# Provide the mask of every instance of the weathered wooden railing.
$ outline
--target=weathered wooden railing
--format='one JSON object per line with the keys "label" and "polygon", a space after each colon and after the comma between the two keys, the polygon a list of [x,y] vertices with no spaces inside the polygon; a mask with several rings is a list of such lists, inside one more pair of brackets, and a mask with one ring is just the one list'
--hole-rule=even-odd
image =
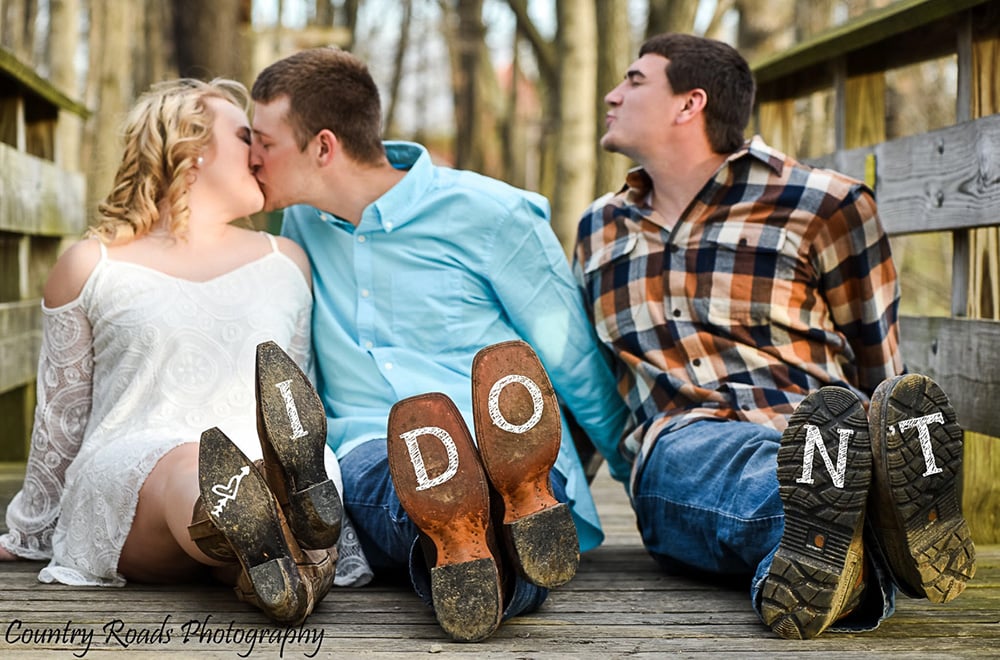
{"label": "weathered wooden railing", "polygon": [[78,164],[66,164],[58,143],[58,122],[77,123],[88,114],[86,109],[43,80],[6,50],[0,49],[0,461],[24,460],[30,432],[35,398],[34,391],[41,327],[40,301],[43,284],[65,237],[80,237],[86,225],[84,176],[74,170]]}
{"label": "weathered wooden railing", "polygon": [[[953,245],[950,315],[906,315],[901,320],[903,352],[908,369],[933,376],[950,396],[966,433],[964,508],[977,542],[1000,543],[1000,485],[996,479],[1000,460],[1000,370],[1000,254],[997,250],[1000,215],[1000,30],[1000,3],[996,0],[903,0],[811,39],[786,52],[753,64],[758,86],[757,128],[767,141],[811,163],[834,169],[867,182],[875,191],[881,217],[894,245],[903,236],[936,231]],[[953,57],[956,63],[955,89],[938,91],[955,95],[955,125],[886,141],[886,71],[944,57]],[[813,158],[793,152],[797,102],[826,88],[832,96],[835,153]]]}

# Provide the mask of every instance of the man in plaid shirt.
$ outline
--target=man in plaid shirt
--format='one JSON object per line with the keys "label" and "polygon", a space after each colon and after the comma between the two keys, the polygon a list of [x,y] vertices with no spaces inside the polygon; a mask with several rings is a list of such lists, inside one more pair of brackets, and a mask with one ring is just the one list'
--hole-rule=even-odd
{"label": "man in plaid shirt", "polygon": [[604,98],[609,107],[602,146],[638,162],[620,193],[599,198],[581,219],[574,265],[596,333],[613,355],[620,391],[633,414],[634,426],[617,447],[600,447],[615,478],[627,481],[645,546],[665,569],[719,575],[751,575],[752,606],[780,637],[812,638],[826,629],[868,630],[893,613],[896,591],[942,603],[959,595],[975,571],[975,551],[959,505],[962,434],[946,396],[928,377],[904,372],[898,344],[896,271],[871,191],[861,183],[830,171],[810,168],[743,134],[753,105],[754,82],[746,60],[723,42],[669,33],[647,40],[622,82]]}

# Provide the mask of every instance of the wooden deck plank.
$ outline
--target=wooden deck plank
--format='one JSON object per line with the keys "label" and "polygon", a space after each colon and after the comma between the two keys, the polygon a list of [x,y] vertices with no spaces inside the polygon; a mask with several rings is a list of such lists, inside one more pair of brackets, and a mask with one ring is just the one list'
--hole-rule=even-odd
{"label": "wooden deck plank", "polygon": [[[505,622],[491,639],[478,644],[460,644],[447,641],[430,612],[405,585],[382,580],[361,589],[334,589],[302,628],[287,630],[270,626],[261,614],[236,600],[227,588],[214,585],[127,586],[122,589],[77,588],[37,583],[38,562],[0,563],[0,657],[37,658],[54,654],[69,657],[151,657],[154,653],[172,657],[227,658],[315,657],[402,658],[432,656],[436,658],[650,658],[673,654],[695,657],[741,656],[774,658],[829,657],[870,660],[874,657],[913,658],[964,658],[996,656],[1000,647],[1000,546],[980,547],[978,575],[961,598],[944,606],[900,597],[896,615],[875,632],[860,634],[827,633],[815,640],[799,642],[777,639],[749,608],[747,584],[720,585],[663,574],[642,548],[624,490],[602,471],[594,486],[608,538],[603,546],[583,556],[578,577],[553,593],[539,612]],[[19,471],[0,465],[0,504],[6,505]]]}

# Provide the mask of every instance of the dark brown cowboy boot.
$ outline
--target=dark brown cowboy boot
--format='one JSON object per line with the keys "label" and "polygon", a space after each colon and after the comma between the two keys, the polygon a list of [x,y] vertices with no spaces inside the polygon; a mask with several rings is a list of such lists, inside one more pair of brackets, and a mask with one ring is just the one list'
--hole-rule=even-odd
{"label": "dark brown cowboy boot", "polygon": [[199,477],[201,496],[196,502],[189,531],[192,539],[206,555],[219,561],[239,563],[241,570],[234,589],[238,598],[259,608],[275,622],[291,626],[300,625],[330,589],[335,575],[336,549],[303,551],[295,540],[279,507],[258,468],[217,427],[203,432],[199,453]]}
{"label": "dark brown cowboy boot", "polygon": [[258,433],[264,459],[265,476],[283,510],[294,535],[302,548],[324,549],[335,545],[339,538],[343,513],[343,506],[335,485],[326,472],[324,460],[327,427],[325,411],[319,396],[306,376],[289,356],[273,340],[258,344],[256,354],[256,392]]}
{"label": "dark brown cowboy boot", "polygon": [[864,555],[863,532],[866,502],[871,480],[871,453],[868,424],[862,404],[854,393],[844,388],[826,386],[807,396],[791,416],[777,455],[777,474],[784,511],[784,531],[761,592],[761,616],[777,635],[789,639],[809,639],[817,636],[858,605],[864,589]]}

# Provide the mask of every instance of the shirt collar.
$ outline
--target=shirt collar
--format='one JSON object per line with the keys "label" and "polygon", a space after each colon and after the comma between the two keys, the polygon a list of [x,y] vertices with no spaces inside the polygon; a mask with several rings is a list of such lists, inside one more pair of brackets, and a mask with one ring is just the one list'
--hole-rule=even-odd
{"label": "shirt collar", "polygon": [[384,143],[388,159],[393,167],[400,170],[406,170],[405,176],[395,185],[365,209],[358,228],[377,226],[388,233],[413,219],[413,215],[408,210],[416,199],[421,199],[431,184],[434,170],[429,153],[423,146],[412,142],[388,141]]}
{"label": "shirt collar", "polygon": [[[721,169],[726,169],[738,161],[749,158],[761,163],[770,169],[775,175],[780,177],[785,164],[786,156],[782,153],[767,145],[759,135],[755,135],[744,143],[742,147],[728,156]],[[626,177],[626,183],[618,194],[625,193],[626,202],[634,206],[649,207],[649,196],[652,190],[652,181],[647,172],[640,166],[629,171]]]}
{"label": "shirt collar", "polygon": [[729,156],[727,160],[727,164],[732,163],[743,158],[748,157],[755,159],[771,169],[776,176],[780,177],[784,168],[786,157],[783,153],[767,145],[759,135],[754,135],[750,140],[746,141],[740,149]]}

